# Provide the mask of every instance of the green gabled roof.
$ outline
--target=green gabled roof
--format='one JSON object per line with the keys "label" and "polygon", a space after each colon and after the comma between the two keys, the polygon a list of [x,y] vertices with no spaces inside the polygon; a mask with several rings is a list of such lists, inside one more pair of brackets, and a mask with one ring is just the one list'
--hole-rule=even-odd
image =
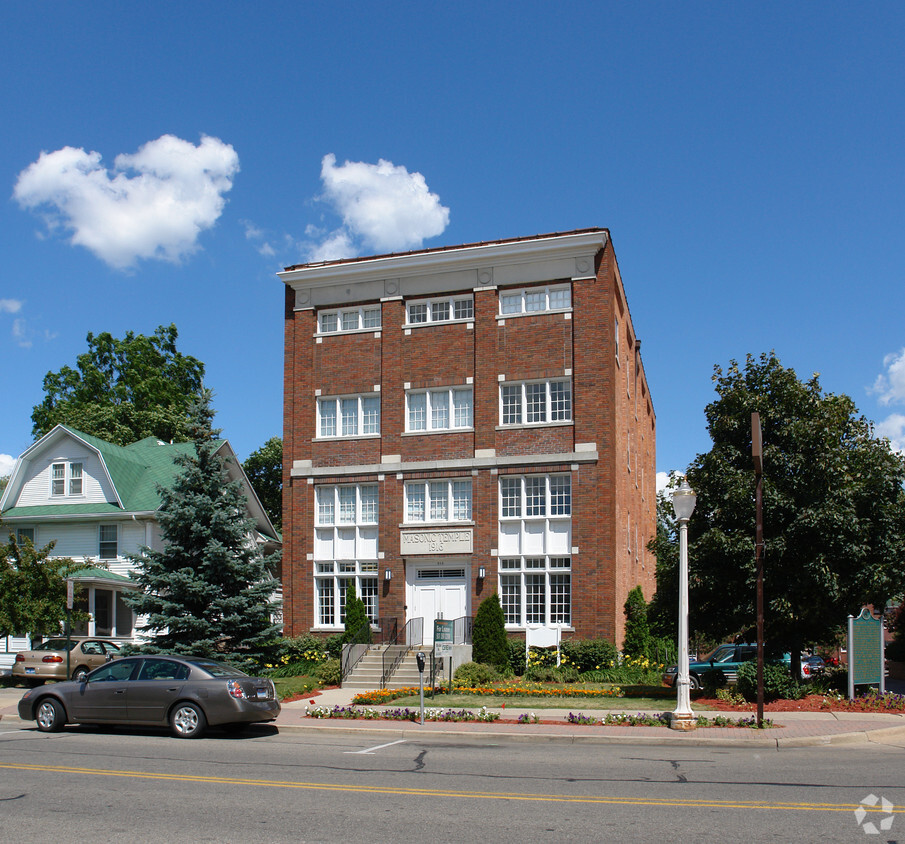
{"label": "green gabled roof", "polygon": [[106,569],[95,567],[86,567],[70,573],[67,577],[72,579],[81,580],[101,580],[117,582],[136,583],[129,577],[114,573]]}
{"label": "green gabled roof", "polygon": [[[10,508],[3,512],[3,519],[19,517],[32,517],[92,515],[99,515],[125,512],[118,505],[111,503],[94,503],[73,505],[65,504],[22,506]],[[157,510],[156,506],[148,509]]]}
{"label": "green gabled roof", "polygon": [[[143,439],[124,447],[110,443],[67,426],[63,427],[99,451],[110,475],[111,479],[125,511],[156,511],[160,505],[158,486],[169,487],[179,470],[173,459],[180,454],[190,454],[194,452],[194,443],[165,443],[152,436]],[[216,441],[217,448],[222,445],[224,441]]]}

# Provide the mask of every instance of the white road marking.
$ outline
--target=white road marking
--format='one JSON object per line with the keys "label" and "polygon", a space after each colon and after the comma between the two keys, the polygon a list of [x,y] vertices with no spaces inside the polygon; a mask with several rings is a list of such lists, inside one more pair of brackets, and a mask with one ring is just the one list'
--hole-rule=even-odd
{"label": "white road marking", "polygon": [[398,740],[393,742],[388,743],[362,750],[356,751],[345,751],[346,754],[371,754],[375,751],[398,744],[407,742],[404,740]]}

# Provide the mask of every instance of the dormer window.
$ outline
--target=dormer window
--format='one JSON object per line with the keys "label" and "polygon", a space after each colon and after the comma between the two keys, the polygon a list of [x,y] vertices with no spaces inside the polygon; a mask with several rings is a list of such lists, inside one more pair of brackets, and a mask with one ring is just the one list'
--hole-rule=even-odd
{"label": "dormer window", "polygon": [[61,462],[51,464],[51,496],[56,497],[62,497],[67,495],[67,484],[69,496],[81,496],[83,492],[83,464],[79,462],[66,463]]}

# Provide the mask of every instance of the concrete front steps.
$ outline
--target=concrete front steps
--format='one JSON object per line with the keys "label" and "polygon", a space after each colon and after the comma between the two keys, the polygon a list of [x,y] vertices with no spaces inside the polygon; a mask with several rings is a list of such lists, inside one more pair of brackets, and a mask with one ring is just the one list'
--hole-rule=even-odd
{"label": "concrete front steps", "polygon": [[[342,683],[342,688],[372,690],[384,687],[388,688],[419,687],[419,674],[414,650],[402,645],[390,646],[371,646],[368,651]],[[386,683],[382,684],[383,656],[386,650],[393,650],[393,660],[400,651],[405,651],[404,657]]]}

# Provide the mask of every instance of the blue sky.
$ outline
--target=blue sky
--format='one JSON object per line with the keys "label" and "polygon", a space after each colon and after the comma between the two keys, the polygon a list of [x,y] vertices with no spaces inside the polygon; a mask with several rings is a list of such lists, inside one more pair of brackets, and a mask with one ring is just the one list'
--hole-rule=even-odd
{"label": "blue sky", "polygon": [[905,3],[456,3],[263,3],[209,2],[136,4],[99,1],[0,4],[0,183],[6,186],[0,209],[0,370],[4,389],[0,427],[0,474],[31,441],[31,408],[42,400],[43,375],[75,362],[88,332],[151,333],[159,324],[177,324],[180,350],[204,361],[223,432],[242,459],[281,430],[283,267],[321,256],[403,250],[605,225],[612,232],[658,418],[658,470],[682,469],[709,446],[703,411],[713,397],[712,366],[772,349],[803,378],[818,370],[825,390],[848,393],[898,446],[905,445],[905,336],[902,247],[905,218]]}

